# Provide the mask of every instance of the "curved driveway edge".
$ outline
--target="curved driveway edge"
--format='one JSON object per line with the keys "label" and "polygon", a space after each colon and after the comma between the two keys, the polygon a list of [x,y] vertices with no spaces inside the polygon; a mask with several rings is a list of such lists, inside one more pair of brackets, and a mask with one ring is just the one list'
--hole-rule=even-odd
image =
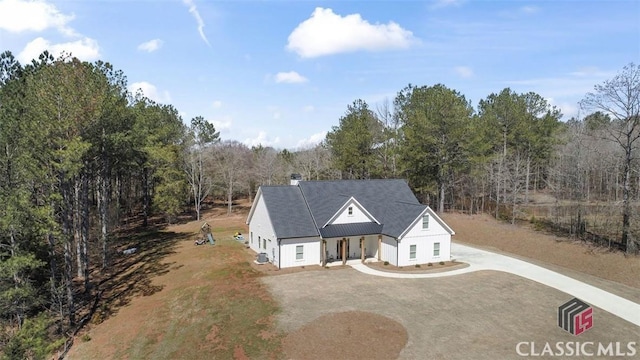
{"label": "curved driveway edge", "polygon": [[611,313],[640,327],[640,304],[636,303],[593,286],[537,265],[511,257],[451,242],[451,253],[453,258],[459,261],[468,263],[469,267],[445,272],[425,274],[413,274],[393,273],[376,270],[362,264],[350,265],[356,270],[366,274],[391,278],[404,278],[411,279],[444,277],[458,275],[481,270],[489,270],[500,271],[512,274],[538,282],[578,298],[592,305]]}

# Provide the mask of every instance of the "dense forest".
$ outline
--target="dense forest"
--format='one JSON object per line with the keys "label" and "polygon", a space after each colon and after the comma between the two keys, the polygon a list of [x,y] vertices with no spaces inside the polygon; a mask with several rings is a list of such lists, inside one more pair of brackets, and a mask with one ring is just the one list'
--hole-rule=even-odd
{"label": "dense forest", "polygon": [[215,202],[224,203],[231,214],[236,197],[253,197],[260,185],[286,184],[291,173],[300,173],[305,180],[344,179],[405,178],[421,200],[439,211],[485,212],[512,222],[525,220],[633,254],[638,252],[639,227],[636,218],[640,184],[637,141],[640,136],[640,68],[629,63],[613,78],[594,87],[593,93],[586,94],[581,106],[587,117],[560,122],[562,114],[537,93],[517,93],[508,88],[487,96],[474,108],[464,95],[441,84],[429,86],[407,85],[394,99],[371,108],[363,99],[354,101],[319,146],[290,150],[259,146],[250,148],[239,142],[222,139],[212,124],[200,115],[185,123],[173,105],[156,103],[140,93],[128,93],[126,75],[106,62],[86,63],[67,55],[56,59],[46,52],[30,64],[21,65],[9,51],[0,54],[0,299],[1,318],[0,345],[4,358],[42,358],[59,348],[84,322],[77,312],[78,294],[94,294],[93,274],[108,269],[116,253],[112,242],[115,232],[131,219],[139,220],[141,227],[150,226],[151,219],[158,216],[170,223],[186,213],[199,220],[203,209]]}

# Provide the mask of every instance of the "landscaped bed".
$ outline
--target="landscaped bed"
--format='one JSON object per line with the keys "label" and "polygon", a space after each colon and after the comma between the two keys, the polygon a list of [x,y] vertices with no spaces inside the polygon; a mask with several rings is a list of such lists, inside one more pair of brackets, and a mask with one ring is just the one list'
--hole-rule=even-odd
{"label": "landscaped bed", "polygon": [[454,270],[467,267],[470,265],[462,262],[452,261],[442,261],[442,262],[422,264],[411,266],[398,267],[384,262],[367,262],[366,265],[373,269],[381,271],[400,273],[434,273]]}

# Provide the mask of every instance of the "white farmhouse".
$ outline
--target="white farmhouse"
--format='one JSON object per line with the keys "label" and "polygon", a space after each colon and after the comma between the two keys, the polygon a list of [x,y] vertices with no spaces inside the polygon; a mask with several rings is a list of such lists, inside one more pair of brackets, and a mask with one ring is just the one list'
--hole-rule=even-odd
{"label": "white farmhouse", "polygon": [[257,253],[266,253],[270,261],[280,268],[314,265],[323,265],[328,262],[339,261],[343,263],[350,259],[387,261],[396,266],[405,266],[450,260],[450,242],[454,232],[430,207],[420,204],[404,180],[363,180],[307,181],[293,180],[290,186],[260,186],[247,219],[249,227],[249,247]]}

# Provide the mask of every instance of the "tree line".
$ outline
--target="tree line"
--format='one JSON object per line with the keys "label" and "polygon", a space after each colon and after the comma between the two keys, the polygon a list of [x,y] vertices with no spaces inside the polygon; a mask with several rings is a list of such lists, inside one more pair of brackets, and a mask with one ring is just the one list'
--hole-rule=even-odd
{"label": "tree line", "polygon": [[86,314],[78,314],[80,298],[99,297],[97,274],[107,271],[117,256],[116,233],[128,223],[138,221],[142,227],[151,226],[154,216],[170,223],[186,212],[199,220],[203,206],[214,197],[224,199],[231,213],[234,198],[240,195],[251,197],[260,185],[282,183],[295,169],[304,172],[306,178],[327,178],[331,171],[329,152],[323,146],[295,152],[259,146],[250,148],[236,141],[222,140],[213,125],[199,115],[186,124],[173,105],[156,103],[139,91],[133,94],[128,91],[126,75],[106,62],[85,63],[67,54],[56,58],[46,51],[30,64],[21,65],[9,51],[0,54],[0,232],[0,355],[5,358],[44,358],[60,345],[87,321]]}
{"label": "tree line", "polygon": [[[518,93],[507,87],[480,100],[476,108],[459,92],[444,85],[422,86],[410,85],[399,91],[391,104],[387,101],[373,110],[364,100],[355,100],[326,137],[325,144],[330,151],[333,165],[343,178],[362,179],[396,177],[406,178],[421,200],[442,212],[446,210],[462,210],[470,213],[487,212],[512,222],[524,219],[634,254],[638,253],[638,237],[640,226],[634,221],[638,208],[640,177],[638,158],[640,131],[640,68],[631,62],[611,79],[594,86],[594,91],[586,94],[579,107],[588,115],[583,118],[572,118],[565,122],[560,121],[563,114],[543,97],[533,92]],[[545,202],[531,197],[547,197]]]}
{"label": "tree line", "polygon": [[287,184],[291,173],[300,173],[305,180],[342,179],[406,178],[420,199],[440,211],[460,210],[472,213],[485,212],[513,221],[529,215],[544,216],[530,209],[531,197],[542,192],[552,195],[556,205],[545,216],[559,223],[568,216],[557,209],[569,209],[575,234],[586,233],[586,224],[599,212],[604,228],[620,228],[616,238],[630,254],[637,252],[637,225],[633,222],[640,183],[637,160],[639,69],[633,64],[586,96],[582,106],[591,113],[584,118],[560,122],[561,112],[536,93],[517,93],[508,88],[490,95],[474,108],[464,95],[441,84],[430,86],[407,85],[392,101],[385,101],[372,110],[364,100],[355,100],[320,144],[303,149],[290,150],[261,146],[248,147],[236,141],[221,139],[218,130],[200,115],[185,123],[173,105],[156,103],[139,92],[129,93],[125,74],[106,62],[85,63],[66,54],[56,59],[46,52],[29,64],[21,65],[9,51],[0,54],[0,319],[4,328],[0,335],[3,356],[8,358],[43,357],[61,344],[58,340],[83,325],[77,314],[79,294],[91,294],[98,284],[92,282],[93,271],[106,271],[117,254],[113,241],[117,230],[131,219],[138,219],[141,226],[149,226],[156,215],[170,223],[186,212],[199,220],[203,209],[217,199],[231,212],[238,196],[253,197],[260,185]]}

